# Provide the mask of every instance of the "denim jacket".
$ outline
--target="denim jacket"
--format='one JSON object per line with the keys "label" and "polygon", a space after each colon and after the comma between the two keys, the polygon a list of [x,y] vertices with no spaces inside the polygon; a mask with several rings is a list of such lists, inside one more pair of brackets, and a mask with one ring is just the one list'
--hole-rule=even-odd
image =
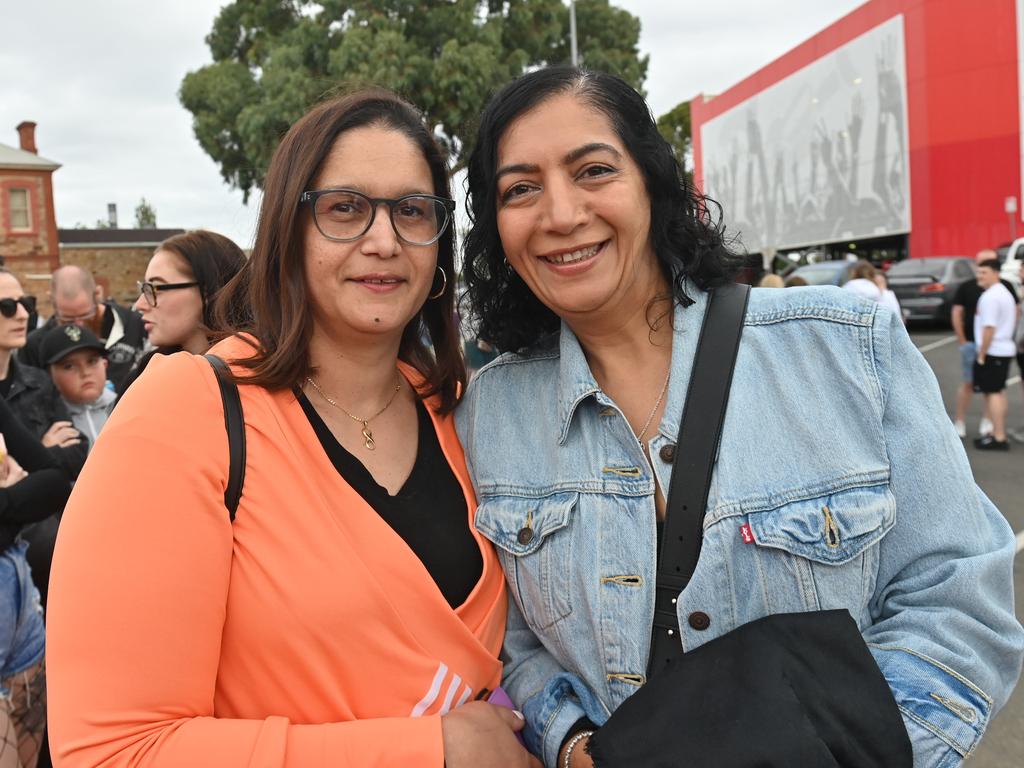
{"label": "denim jacket", "polygon": [[[945,413],[935,377],[897,318],[877,304],[832,287],[752,291],[706,512],[702,550],[694,576],[677,601],[681,643],[686,651],[769,613],[848,608],[893,692],[913,744],[916,767],[956,766],[974,749],[991,718],[1009,697],[1024,656],[1024,633],[1014,614],[1012,575],[1015,539],[1003,517],[973,481],[966,455]],[[654,472],[619,408],[599,388],[569,327],[524,355],[506,354],[480,371],[456,415],[458,427],[479,497],[475,526],[496,545],[511,591],[504,686],[527,715],[526,740],[550,767],[570,726],[585,715],[598,725],[644,682],[653,612],[656,563],[655,487],[667,491],[673,459],[687,450],[675,444],[707,295],[694,289],[695,305],[675,310],[671,373],[664,416],[648,445]]]}

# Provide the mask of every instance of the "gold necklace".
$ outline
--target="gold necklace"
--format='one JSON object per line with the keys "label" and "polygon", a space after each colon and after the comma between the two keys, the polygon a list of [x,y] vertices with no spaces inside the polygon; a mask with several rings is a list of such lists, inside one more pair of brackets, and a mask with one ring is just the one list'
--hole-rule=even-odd
{"label": "gold necklace", "polygon": [[361,423],[364,440],[364,446],[369,450],[375,450],[375,443],[372,431],[369,427],[368,422],[376,418],[386,411],[394,401],[401,388],[401,378],[399,374],[394,391],[385,405],[376,413],[372,417],[362,418],[351,413],[324,392],[315,380],[310,376],[305,377],[307,381],[325,401],[355,421]]}
{"label": "gold necklace", "polygon": [[661,392],[640,432],[636,434],[637,442],[643,446],[643,437],[646,433],[667,391],[671,372],[671,366],[664,382]]}

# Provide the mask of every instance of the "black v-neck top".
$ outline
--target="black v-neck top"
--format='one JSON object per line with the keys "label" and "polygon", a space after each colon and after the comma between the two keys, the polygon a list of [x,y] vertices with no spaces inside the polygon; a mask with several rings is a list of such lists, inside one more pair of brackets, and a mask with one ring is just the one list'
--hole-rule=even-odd
{"label": "black v-neck top", "polygon": [[418,440],[416,459],[409,477],[394,497],[376,482],[365,466],[339,443],[305,395],[299,390],[297,397],[328,457],[341,476],[392,528],[419,558],[450,605],[455,609],[466,600],[482,575],[483,561],[477,544],[469,529],[467,502],[461,486],[443,453],[430,417],[424,405],[417,400]]}

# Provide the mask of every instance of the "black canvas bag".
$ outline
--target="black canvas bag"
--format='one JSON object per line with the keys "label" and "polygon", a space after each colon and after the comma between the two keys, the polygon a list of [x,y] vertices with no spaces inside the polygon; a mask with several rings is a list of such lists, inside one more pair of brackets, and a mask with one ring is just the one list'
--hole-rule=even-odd
{"label": "black canvas bag", "polygon": [[588,748],[597,768],[657,768],[707,766],[719,768],[912,768],[912,748],[893,695],[851,616],[845,610],[771,615],[740,627],[684,655],[681,649],[675,600],[688,583],[699,559],[704,515],[750,288],[744,285],[729,285],[710,293],[681,424],[667,502],[667,513],[658,565],[655,608],[647,683],[613,713],[610,719],[590,737]]}

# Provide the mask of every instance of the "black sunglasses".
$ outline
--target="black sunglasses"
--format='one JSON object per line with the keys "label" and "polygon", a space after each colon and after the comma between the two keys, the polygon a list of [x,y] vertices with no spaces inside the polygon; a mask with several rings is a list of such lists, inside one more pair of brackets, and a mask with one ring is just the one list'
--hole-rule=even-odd
{"label": "black sunglasses", "polygon": [[17,308],[19,304],[26,309],[30,315],[36,311],[36,299],[34,296],[26,295],[17,299],[11,298],[0,299],[0,315],[6,318],[13,318],[17,312]]}

